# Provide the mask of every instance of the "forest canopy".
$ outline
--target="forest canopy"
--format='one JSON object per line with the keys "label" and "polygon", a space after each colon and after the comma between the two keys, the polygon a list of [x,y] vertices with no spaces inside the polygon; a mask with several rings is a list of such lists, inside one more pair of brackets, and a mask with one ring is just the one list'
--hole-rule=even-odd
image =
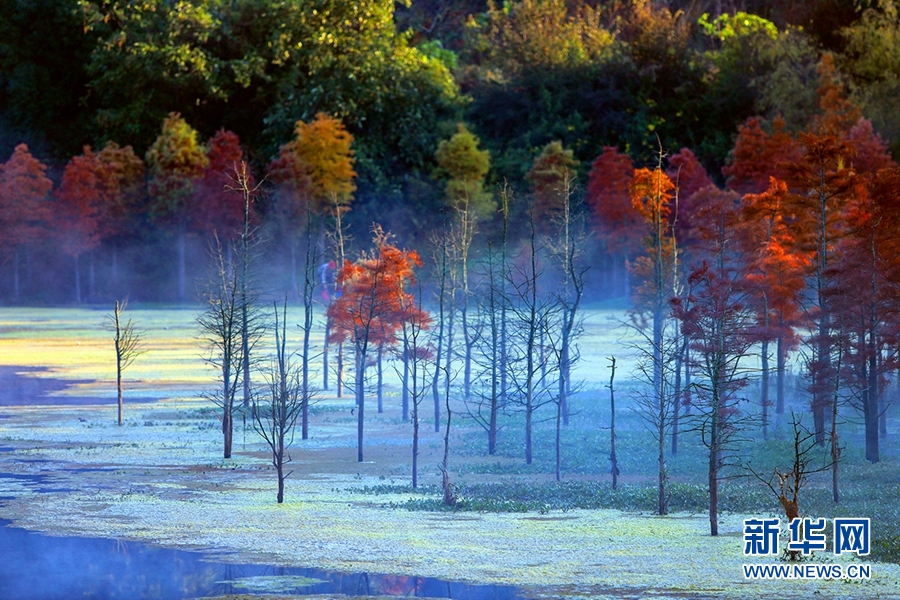
{"label": "forest canopy", "polygon": [[[476,141],[487,169],[472,192],[487,210],[482,222],[498,221],[498,191],[505,183],[512,194],[509,224],[522,230],[534,192],[529,172],[551,144],[572,163],[576,196],[591,188],[592,164],[611,149],[626,154],[636,168],[656,166],[660,152],[667,156],[663,167],[676,170],[685,150],[711,184],[760,193],[769,173],[753,189],[739,189],[749,132],[775,140],[816,128],[838,97],[849,107],[844,124],[877,143],[896,157],[900,151],[900,118],[894,106],[900,87],[900,27],[894,0],[798,2],[788,1],[735,3],[566,0],[435,0],[342,2],[337,0],[37,0],[8,2],[0,17],[0,163],[8,160],[22,143],[57,188],[64,182],[67,163],[96,164],[91,148],[127,149],[134,161],[149,157],[164,122],[176,114],[208,153],[225,139],[235,146],[228,156],[246,158],[265,191],[253,211],[276,240],[297,227],[273,223],[293,209],[283,188],[289,178],[294,195],[303,191],[305,167],[283,162],[298,127],[332,118],[352,141],[354,201],[345,221],[352,239],[364,240],[376,220],[406,243],[417,245],[452,214],[447,195],[455,180],[441,160],[441,150],[463,130]],[[198,171],[183,193],[208,199],[204,208],[161,219],[152,159],[143,181],[130,181],[127,192],[96,191],[114,200],[116,228],[71,234],[64,251],[42,238],[40,222],[48,232],[73,196],[45,193],[41,210],[30,217],[27,235],[3,256],[11,278],[20,261],[69,255],[114,264],[121,260],[140,271],[164,277],[165,268],[138,257],[173,234],[194,248],[195,264],[180,265],[180,273],[203,264],[203,222],[211,222],[209,181],[224,182],[226,168],[219,164],[219,179]],[[591,217],[600,244],[594,255],[602,269],[613,270],[615,249],[605,247],[609,226],[601,211]],[[26,296],[34,297],[43,284],[34,282]],[[792,158],[782,143],[778,160]]]}

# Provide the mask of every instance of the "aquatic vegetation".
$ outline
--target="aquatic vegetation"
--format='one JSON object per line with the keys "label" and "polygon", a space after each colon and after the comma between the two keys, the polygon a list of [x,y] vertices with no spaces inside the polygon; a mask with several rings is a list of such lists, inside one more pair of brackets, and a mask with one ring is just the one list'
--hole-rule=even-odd
{"label": "aquatic vegetation", "polygon": [[[238,420],[233,458],[221,460],[219,424],[199,397],[166,391],[167,377],[187,374],[190,368],[182,365],[141,383],[165,396],[160,400],[131,405],[124,427],[117,427],[112,393],[103,405],[0,407],[0,472],[41,476],[40,484],[30,478],[0,479],[0,516],[26,528],[56,534],[140,540],[171,547],[201,550],[239,562],[315,567],[344,572],[368,571],[473,582],[524,586],[545,597],[617,597],[642,594],[702,597],[893,597],[900,588],[900,565],[876,562],[869,581],[748,581],[742,577],[742,519],[770,514],[760,508],[766,495],[744,486],[723,494],[720,537],[708,537],[702,484],[676,481],[671,485],[673,514],[663,517],[651,514],[652,498],[639,480],[613,492],[602,478],[604,465],[586,448],[569,457],[587,462],[585,479],[552,484],[540,479],[541,444],[537,444],[538,471],[523,475],[498,474],[476,454],[453,456],[463,475],[459,477],[460,511],[431,510],[440,493],[435,465],[440,451],[437,437],[422,440],[424,487],[414,493],[407,485],[409,428],[390,411],[367,422],[370,463],[355,463],[353,424],[346,421],[352,400],[326,398],[313,413],[312,440],[297,441],[286,503],[279,506],[272,501],[273,482],[264,444]],[[834,510],[810,491],[808,509],[830,518],[858,509],[872,518],[875,540],[896,521],[896,505],[865,494],[877,480],[883,493],[894,493],[882,481],[896,474],[888,465],[859,470],[860,491],[846,493],[846,505]],[[42,360],[54,369],[53,377],[68,377],[97,367],[75,365],[77,352],[68,346],[59,359],[52,353],[28,357],[36,366]],[[300,585],[296,582],[247,581],[247,592],[284,594]],[[462,443],[476,439],[473,428],[454,433]],[[186,358],[187,337],[173,341]],[[18,357],[0,349],[0,365]],[[196,378],[202,380],[201,360],[193,356]],[[605,349],[596,347],[589,352],[600,357]],[[80,318],[92,311],[71,311]],[[816,560],[835,560],[824,553]]]}

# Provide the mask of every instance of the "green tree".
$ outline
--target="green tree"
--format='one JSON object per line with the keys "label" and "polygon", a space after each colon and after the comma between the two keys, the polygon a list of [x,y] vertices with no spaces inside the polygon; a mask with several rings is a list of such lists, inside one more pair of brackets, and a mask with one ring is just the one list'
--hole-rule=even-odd
{"label": "green tree", "polygon": [[489,78],[509,78],[531,69],[544,70],[587,63],[603,57],[613,44],[613,34],[600,24],[600,10],[591,7],[584,2],[569,3],[564,0],[521,0],[516,2],[505,2],[499,6],[493,1],[489,2],[483,25],[476,27],[474,48],[481,50],[479,58],[484,70],[483,76]]}
{"label": "green tree", "polygon": [[458,90],[445,62],[411,47],[408,36],[398,34],[393,23],[394,2],[388,0],[284,2],[277,0],[245,0],[171,3],[165,0],[80,0],[87,28],[100,38],[90,60],[91,89],[99,105],[95,120],[105,134],[134,143],[150,143],[155,125],[169,110],[179,110],[207,136],[222,126],[239,134],[256,153],[272,156],[298,120],[310,121],[319,111],[337,116],[360,141],[366,174],[371,181],[424,167],[437,141],[438,122],[453,117],[459,106]]}
{"label": "green tree", "polygon": [[900,6],[893,0],[879,0],[875,5],[862,11],[861,18],[841,31],[847,45],[842,65],[851,75],[856,86],[854,98],[879,131],[893,141],[891,147],[894,156],[900,155],[900,121],[896,109],[896,99],[900,93],[900,19]]}
{"label": "green tree", "polygon": [[24,141],[42,153],[52,152],[59,158],[68,157],[80,151],[83,144],[89,140],[92,102],[87,89],[89,79],[86,66],[97,37],[84,31],[82,21],[73,0],[31,0],[4,2],[0,14],[0,152],[5,154],[13,149],[13,145]]}
{"label": "green tree", "polygon": [[204,146],[197,141],[197,132],[177,113],[170,113],[163,123],[162,131],[145,156],[150,175],[149,190],[152,204],[151,210],[157,220],[174,229],[178,237],[178,298],[182,301],[185,297],[185,272],[186,238],[192,223],[195,183],[202,177],[208,162]]}
{"label": "green tree", "polygon": [[574,158],[572,150],[564,148],[561,142],[554,141],[545,146],[541,153],[535,158],[526,176],[532,187],[533,200],[532,209],[540,231],[545,234],[552,225],[553,221],[562,216],[566,209],[569,199],[566,192],[570,190],[579,162]]}
{"label": "green tree", "polygon": [[479,139],[466,128],[464,124],[459,124],[456,133],[448,140],[441,141],[435,154],[439,172],[447,178],[445,193],[448,204],[455,208],[460,208],[464,205],[478,216],[488,216],[497,208],[489,193],[484,190],[485,178],[490,168],[490,152],[479,149]]}

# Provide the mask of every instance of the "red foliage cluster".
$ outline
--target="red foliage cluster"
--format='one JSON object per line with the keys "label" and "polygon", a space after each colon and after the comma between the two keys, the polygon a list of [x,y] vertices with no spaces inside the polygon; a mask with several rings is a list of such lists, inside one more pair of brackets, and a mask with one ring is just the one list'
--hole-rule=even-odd
{"label": "red foliage cluster", "polygon": [[426,329],[431,319],[427,312],[419,307],[409,289],[415,282],[414,268],[421,267],[421,261],[416,251],[403,251],[390,244],[388,235],[376,228],[374,251],[354,262],[346,261],[336,278],[341,294],[329,305],[328,312],[332,325],[329,343],[339,343],[350,340],[363,353],[370,347],[390,347],[397,343],[397,334],[405,323],[412,323]]}

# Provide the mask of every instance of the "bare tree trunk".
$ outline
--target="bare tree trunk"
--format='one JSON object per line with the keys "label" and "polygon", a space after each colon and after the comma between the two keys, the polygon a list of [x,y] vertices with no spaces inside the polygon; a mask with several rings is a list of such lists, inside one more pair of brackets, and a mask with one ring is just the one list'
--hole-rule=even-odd
{"label": "bare tree trunk", "polygon": [[880,395],[878,354],[878,343],[876,330],[877,326],[877,320],[874,309],[870,311],[868,328],[869,332],[867,340],[866,381],[866,387],[863,393],[864,426],[865,432],[866,460],[872,463],[879,463],[878,403]]}
{"label": "bare tree trunk", "polygon": [[82,299],[81,296],[80,265],[79,255],[74,256],[75,262],[75,266],[74,270],[75,278],[75,298],[76,304],[81,304]]}
{"label": "bare tree trunk", "polygon": [[402,416],[402,421],[406,423],[409,419],[409,379],[410,371],[408,350],[405,346],[402,359],[402,400],[401,404]]}
{"label": "bare tree trunk", "polygon": [[304,276],[304,288],[303,297],[304,311],[303,334],[303,358],[301,366],[301,391],[302,395],[301,418],[301,436],[305,441],[309,436],[309,400],[311,392],[309,369],[310,358],[310,340],[313,323],[315,280],[314,266],[316,261],[315,256],[314,245],[311,234],[311,212],[307,207],[307,243]]}
{"label": "bare tree trunk", "polygon": [[[671,453],[673,457],[677,455],[678,450],[679,428],[679,417],[682,392],[682,368],[684,361],[684,352],[687,340],[680,328],[678,329],[683,340],[682,345],[678,348],[676,356],[675,375],[675,379],[673,391],[673,398],[671,436]],[[680,334],[676,333],[676,338]]]}
{"label": "bare tree trunk", "polygon": [[342,398],[344,385],[343,386],[344,378],[344,363],[343,342],[339,342],[337,347],[336,366],[336,398]]}
{"label": "bare tree trunk", "polygon": [[382,415],[383,411],[383,346],[380,344],[376,350],[376,358],[377,384],[376,388],[377,400],[377,413]]}
{"label": "bare tree trunk", "polygon": [[[451,374],[453,353],[454,316],[455,312],[454,291],[456,290],[450,289],[450,296],[449,307],[447,311],[448,316],[446,332],[445,362],[444,377],[444,392],[445,398],[449,397],[451,384]],[[439,419],[436,419],[435,427],[439,430]]]}
{"label": "bare tree trunk", "polygon": [[331,321],[330,317],[326,317],[323,347],[322,355],[323,359],[323,391],[329,391],[329,344],[328,340],[331,328]]}
{"label": "bare tree trunk", "polygon": [[[456,497],[453,491],[449,476],[449,437],[451,422],[451,413],[449,401],[449,394],[445,395],[446,413],[446,426],[444,438],[444,452],[441,466],[442,476],[443,501],[445,505],[452,506],[456,504]],[[449,379],[449,372],[447,376]]]}
{"label": "bare tree trunk", "polygon": [[718,500],[718,452],[711,449],[710,452],[709,475],[708,481],[709,489],[709,517],[711,536],[718,536],[717,508]]}
{"label": "bare tree trunk", "polygon": [[761,397],[762,425],[763,439],[768,441],[768,431],[769,417],[768,413],[769,401],[768,397],[769,381],[769,365],[768,350],[769,344],[768,340],[763,340],[761,351],[761,362],[762,366],[761,375]]}
{"label": "bare tree trunk", "polygon": [[777,340],[776,357],[776,414],[783,414],[785,407],[785,373],[786,351],[784,340],[784,333],[780,330]]}
{"label": "bare tree trunk", "polygon": [[122,375],[122,358],[120,352],[117,351],[116,361],[117,371],[117,398],[118,420],[118,425],[123,426],[123,398]]}
{"label": "bare tree trunk", "polygon": [[226,406],[223,411],[222,427],[223,431],[223,457],[227,459],[231,458],[233,437],[233,417],[231,407]]}
{"label": "bare tree trunk", "polygon": [[615,414],[614,380],[615,376],[616,361],[615,357],[610,357],[611,364],[610,367],[611,370],[609,387],[610,391],[611,422],[610,429],[611,433],[610,440],[610,455],[612,483],[612,489],[617,489],[617,482],[619,471],[617,464],[616,443]]}
{"label": "bare tree trunk", "polygon": [[365,391],[364,387],[365,379],[365,374],[366,352],[357,346],[356,353],[356,376],[355,380],[356,388],[355,392],[357,405],[356,407],[358,418],[357,428],[358,446],[358,462],[363,462],[364,416],[364,403]]}
{"label": "bare tree trunk", "polygon": [[[557,410],[556,419],[555,446],[555,477],[556,481],[561,481],[561,438],[562,416],[562,404],[560,400],[556,405]],[[564,383],[562,383],[562,384],[564,388]]]}
{"label": "bare tree trunk", "polygon": [[277,460],[278,464],[276,467],[277,476],[278,480],[277,501],[278,505],[284,502],[284,485],[285,477],[283,471],[282,459]]}
{"label": "bare tree trunk", "polygon": [[412,409],[413,438],[412,449],[412,488],[416,489],[418,484],[417,469],[418,471],[419,437],[419,426],[418,403],[414,401]]}

